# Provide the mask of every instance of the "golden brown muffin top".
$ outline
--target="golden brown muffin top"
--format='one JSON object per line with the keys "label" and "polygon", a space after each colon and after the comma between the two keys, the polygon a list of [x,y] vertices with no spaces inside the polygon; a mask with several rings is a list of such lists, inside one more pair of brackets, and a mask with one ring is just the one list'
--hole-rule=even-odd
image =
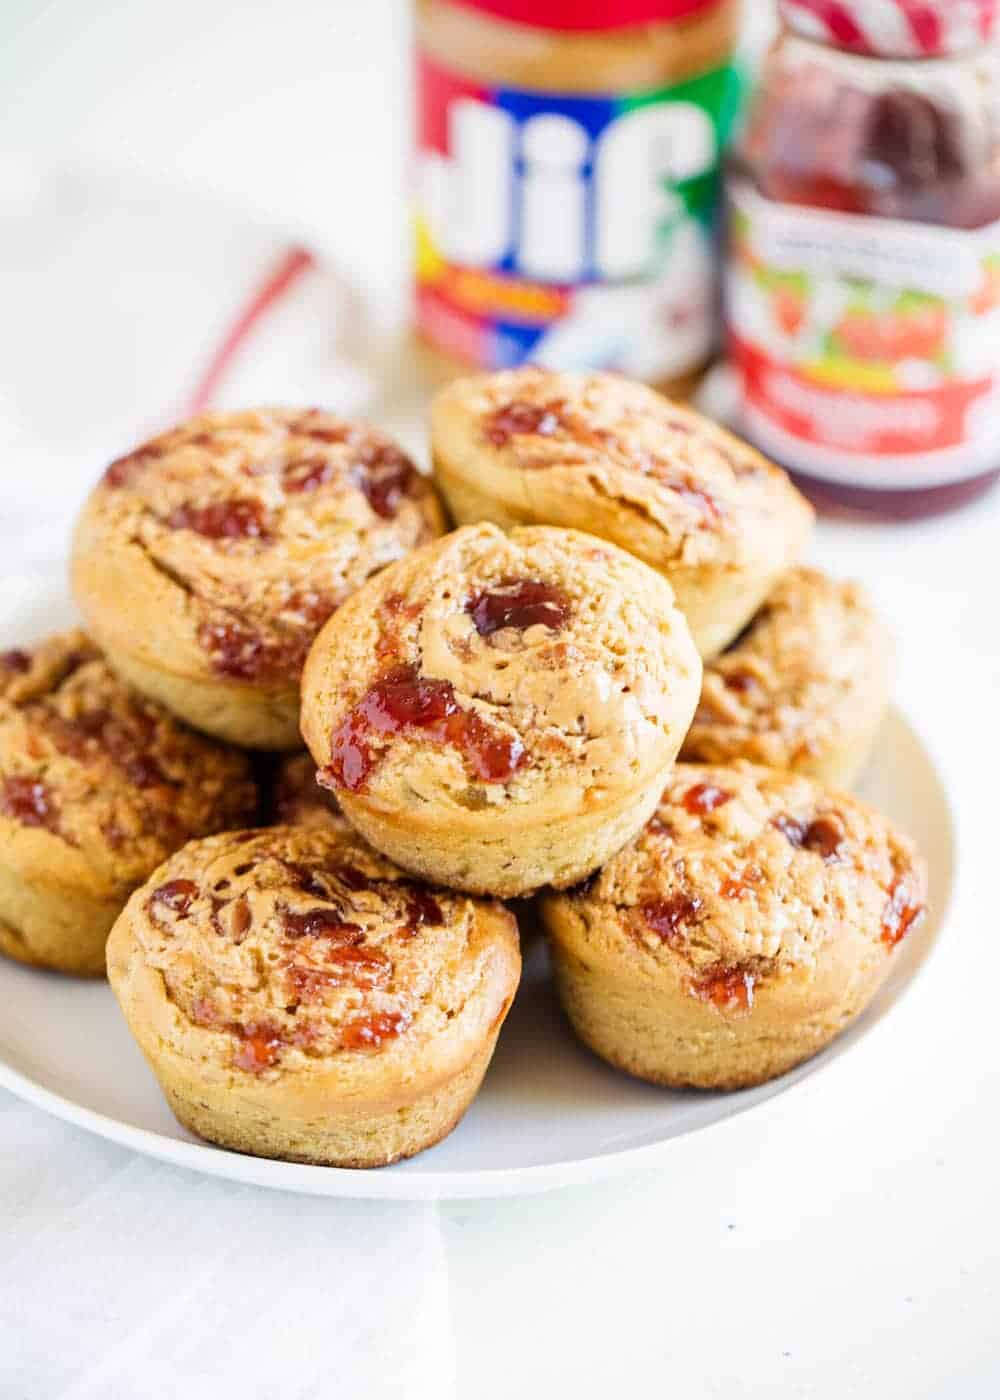
{"label": "golden brown muffin top", "polygon": [[897,944],[925,913],[926,870],[912,843],[875,810],[853,797],[829,790],[804,777],[741,763],[730,767],[683,764],[677,764],[655,814],[641,834],[591,880],[566,897],[601,920],[611,915],[645,955],[684,960],[692,994],[725,1010],[748,1010],[758,982],[780,972],[813,968],[824,945],[846,924],[888,950]]}
{"label": "golden brown muffin top", "polygon": [[415,883],[351,833],[330,829],[277,827],[264,830],[228,833],[188,845],[161,868],[126,910],[147,965],[161,973],[166,994],[189,1024],[219,1034],[214,1050],[221,1062],[250,1073],[293,1067],[330,1055],[373,1051],[409,1035],[426,1038],[443,1029],[492,972],[493,947],[481,928],[481,911],[501,906]]}
{"label": "golden brown muffin top", "polygon": [[82,853],[104,886],[123,890],[143,879],[162,859],[189,838],[253,819],[258,797],[247,758],[239,752],[187,730],[158,705],[135,694],[118,680],[84,632],[75,631],[51,637],[33,647],[0,652],[0,824],[44,830]]}
{"label": "golden brown muffin top", "polygon": [[866,691],[884,694],[892,659],[892,641],[859,584],[834,581],[815,569],[801,568],[790,570],[742,634],[713,662],[706,664],[700,703],[682,755],[693,760],[725,762],[739,755],[770,766],[791,767],[821,753],[839,739],[845,710],[863,702]]}
{"label": "golden brown muffin top", "polygon": [[740,560],[756,543],[747,536],[777,518],[792,515],[807,525],[813,512],[783,471],[754,449],[688,407],[670,401],[646,386],[607,372],[561,373],[529,367],[459,380],[439,392],[431,412],[436,442],[450,444],[445,456],[453,457],[460,433],[467,441],[470,462],[495,463],[527,474],[558,471],[567,485],[637,510],[664,534],[661,563],[696,565]]}
{"label": "golden brown muffin top", "polygon": [[271,792],[270,817],[275,824],[317,826],[328,829],[334,826],[349,832],[349,824],[343,816],[333,793],[319,784],[316,765],[309,753],[298,753],[281,760],[274,775]]}
{"label": "golden brown muffin top", "polygon": [[198,640],[216,673],[248,681],[298,676],[307,649],[322,623],[368,576],[443,530],[443,517],[433,488],[394,442],[371,427],[318,410],[264,409],[253,411],[203,414],[149,441],[109,465],[88,507],[100,515],[100,534],[143,551],[154,568],[177,589],[179,605],[199,608]]}
{"label": "golden brown muffin top", "polygon": [[438,800],[472,811],[529,799],[561,782],[576,809],[587,793],[634,785],[673,752],[694,708],[701,672],[699,659],[666,580],[625,552],[585,534],[549,527],[518,528],[506,534],[492,525],[463,527],[384,572],[332,620],[312,651],[304,682],[303,731],[322,767],[321,780],[336,789],[415,801]]}

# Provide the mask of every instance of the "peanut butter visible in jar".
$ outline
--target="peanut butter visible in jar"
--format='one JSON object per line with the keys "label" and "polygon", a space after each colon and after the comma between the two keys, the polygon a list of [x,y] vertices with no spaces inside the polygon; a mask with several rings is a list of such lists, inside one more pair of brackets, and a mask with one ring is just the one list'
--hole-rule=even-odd
{"label": "peanut butter visible in jar", "polygon": [[415,204],[415,329],[434,378],[531,362],[559,369],[614,368],[678,394],[691,388],[716,347],[717,261],[715,234],[721,149],[737,107],[739,86],[731,63],[741,16],[737,0],[417,0],[417,150]]}

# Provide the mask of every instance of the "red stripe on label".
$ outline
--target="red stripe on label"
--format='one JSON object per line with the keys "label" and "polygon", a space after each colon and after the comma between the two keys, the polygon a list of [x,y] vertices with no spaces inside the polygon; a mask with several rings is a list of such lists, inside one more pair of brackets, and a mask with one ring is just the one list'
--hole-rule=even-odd
{"label": "red stripe on label", "polygon": [[541,28],[570,31],[609,30],[643,24],[681,20],[716,7],[721,0],[452,0],[453,4],[483,12],[512,22]]}
{"label": "red stripe on label", "polygon": [[992,378],[956,381],[934,388],[886,394],[828,386],[770,357],[759,348],[730,333],[730,356],[741,377],[745,401],[784,432],[806,443],[836,450],[850,457],[925,453],[960,446],[973,436],[968,418],[970,408],[993,389]]}

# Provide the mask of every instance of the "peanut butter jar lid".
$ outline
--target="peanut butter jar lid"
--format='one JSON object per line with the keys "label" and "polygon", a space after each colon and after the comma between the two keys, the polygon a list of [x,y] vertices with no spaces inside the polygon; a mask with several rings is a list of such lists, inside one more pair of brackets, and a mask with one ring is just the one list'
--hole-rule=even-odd
{"label": "peanut butter jar lid", "polygon": [[721,0],[449,0],[460,7],[482,12],[503,20],[543,29],[571,31],[599,31],[626,28],[632,26],[688,19],[716,8]]}
{"label": "peanut butter jar lid", "polygon": [[780,10],[787,25],[795,32],[839,48],[871,56],[896,59],[941,57],[971,50],[992,39],[997,27],[998,0],[780,0]]}

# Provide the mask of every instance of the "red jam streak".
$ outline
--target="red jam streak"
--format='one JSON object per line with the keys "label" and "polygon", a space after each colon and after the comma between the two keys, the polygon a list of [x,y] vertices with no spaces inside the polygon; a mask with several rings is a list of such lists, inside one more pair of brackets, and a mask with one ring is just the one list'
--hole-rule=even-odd
{"label": "red jam streak", "polygon": [[714,1006],[721,1011],[749,1013],[753,1006],[756,977],[754,973],[745,968],[723,965],[710,969],[692,981],[689,988],[691,995]]}
{"label": "red jam streak", "polygon": [[[644,453],[636,457],[607,429],[590,427],[583,421],[567,422],[565,401],[556,400],[542,405],[517,401],[499,407],[484,420],[483,431],[485,438],[496,447],[506,447],[512,437],[526,435],[550,437],[564,431],[570,433],[577,441],[598,449],[608,450],[617,445],[625,456],[631,457],[635,468],[653,477],[699,511],[704,526],[715,526],[722,520],[724,512],[714,497],[700,486],[691,474],[678,475],[675,464],[653,453]],[[689,425],[672,423],[667,426],[689,433]]]}
{"label": "red jam streak", "polygon": [[11,649],[0,654],[0,667],[13,672],[23,674],[31,668],[32,660],[30,653],[20,649]]}
{"label": "red jam streak", "polygon": [[338,865],[335,870],[335,876],[348,890],[355,892],[369,889],[374,882],[355,867],[348,865]]}
{"label": "red jam streak", "polygon": [[240,1042],[233,1055],[233,1063],[235,1067],[249,1073],[258,1073],[274,1066],[287,1042],[281,1027],[271,1022],[261,1021],[242,1025],[235,1024],[229,1028]]}
{"label": "red jam streak", "polygon": [[474,712],[460,708],[450,682],[421,676],[415,666],[401,666],[376,681],[357,705],[345,717],[331,737],[331,762],[321,775],[321,780],[351,791],[362,791],[381,755],[372,740],[415,732],[434,742],[457,746],[474,777],[486,782],[507,782],[526,760],[519,738],[505,736]]}
{"label": "red jam streak", "polygon": [[701,513],[703,526],[714,526],[721,522],[723,515],[722,509],[712,495],[697,485],[691,477],[676,479],[667,465],[658,463],[649,472],[665,487]]}
{"label": "red jam streak", "polygon": [[288,425],[289,432],[299,436],[306,437],[332,445],[347,443],[355,432],[354,425],[345,422],[327,423],[323,421],[324,414],[322,409],[312,409],[291,419]]}
{"label": "red jam streak", "polygon": [[695,919],[702,907],[703,902],[699,896],[676,893],[665,899],[646,902],[641,907],[642,914],[649,927],[665,942],[670,943],[680,937],[683,927]]}
{"label": "red jam streak", "polygon": [[[307,625],[315,633],[329,618],[340,603],[328,593],[312,589],[293,591],[288,597],[281,612],[295,615],[298,621]],[[296,649],[298,642],[289,642],[287,649],[290,652]],[[312,640],[311,635],[306,649]]]}
{"label": "red jam streak", "polygon": [[838,822],[830,816],[821,816],[808,823],[783,814],[773,819],[773,824],[785,837],[793,847],[808,850],[820,856],[825,861],[831,864],[844,856],[845,835]]}
{"label": "red jam streak", "polygon": [[131,482],[134,472],[148,462],[161,457],[166,449],[159,443],[151,442],[113,461],[103,473],[102,481],[105,486],[116,489],[128,486]]}
{"label": "red jam streak", "polygon": [[286,492],[295,494],[312,492],[331,481],[338,473],[338,466],[336,462],[326,457],[307,457],[291,462],[284,467],[282,474],[282,484]]}
{"label": "red jam streak", "polygon": [[382,987],[388,984],[392,971],[391,961],[378,950],[348,945],[329,950],[326,966],[320,967],[292,964],[287,971],[288,981],[297,1002],[306,1003],[321,1002],[329,989],[350,985],[363,986],[367,988]]}
{"label": "red jam streak", "polygon": [[179,878],[167,882],[154,889],[150,898],[153,904],[161,904],[180,917],[187,914],[192,904],[199,894],[199,888],[195,881]]}
{"label": "red jam streak", "polygon": [[121,488],[128,484],[131,477],[132,468],[136,465],[139,459],[138,454],[133,454],[113,461],[105,470],[102,477],[103,484],[112,489]]}
{"label": "red jam streak", "polygon": [[422,925],[438,926],[444,922],[444,915],[438,902],[428,891],[414,887],[407,887],[406,914],[409,930],[414,931]]}
{"label": "red jam streak", "polygon": [[355,451],[348,462],[316,454],[303,456],[284,467],[282,477],[283,488],[291,494],[312,492],[344,475],[364,494],[373,512],[382,518],[394,519],[402,501],[412,494],[420,475],[410,459],[392,443],[373,441],[346,425],[332,427],[310,426],[305,419],[293,422],[290,429],[299,435],[332,445],[351,444]]}
{"label": "red jam streak", "polygon": [[750,888],[760,884],[764,878],[764,871],[755,864],[748,864],[740,876],[727,879],[720,888],[720,893],[724,898],[731,899],[740,898]]}
{"label": "red jam streak", "polygon": [[245,1023],[225,1020],[217,1006],[207,997],[197,997],[191,1006],[190,1019],[194,1025],[211,1030],[225,1031],[234,1037],[237,1043],[232,1052],[232,1066],[247,1073],[256,1074],[273,1067],[279,1060],[283,1050],[290,1045],[301,1045],[309,1040],[309,1030],[287,1030],[277,1023],[267,1019]]}
{"label": "red jam streak", "polygon": [[145,713],[133,712],[126,721],[104,708],[82,713],[69,721],[53,711],[46,717],[45,726],[54,744],[60,751],[79,760],[96,753],[105,753],[135,787],[142,789],[171,785],[171,780],[154,757],[147,750],[155,736],[155,722]]}
{"label": "red jam streak", "polygon": [[749,672],[741,670],[723,672],[722,679],[726,688],[740,694],[744,694],[758,687],[758,679]]}
{"label": "red jam streak", "polygon": [[223,1019],[218,1007],[208,997],[197,997],[192,1004],[190,1018],[194,1025],[211,1030],[225,1030],[238,1041],[232,1053],[232,1066],[248,1073],[256,1074],[273,1067],[278,1061],[284,1048],[290,1044],[300,1044],[303,1038],[297,1032],[290,1035],[277,1023],[265,1019],[244,1024]]}
{"label": "red jam streak", "polygon": [[407,1013],[376,1013],[365,1017],[356,1018],[346,1023],[343,1029],[341,1039],[343,1048],[348,1050],[377,1049],[386,1041],[398,1037],[408,1028],[411,1018]]}
{"label": "red jam streak", "polygon": [[489,415],[483,426],[484,435],[494,446],[503,447],[510,441],[511,437],[523,435],[554,436],[565,426],[560,411],[563,406],[559,401],[544,405],[515,401],[502,406]]}
{"label": "red jam streak", "polygon": [[882,917],[881,932],[881,941],[891,948],[897,945],[925,914],[925,906],[921,902],[913,900],[908,879],[902,875],[894,882]]}
{"label": "red jam streak", "polygon": [[565,624],[570,612],[569,600],[560,588],[541,580],[507,580],[490,589],[485,590],[469,601],[466,607],[480,636],[487,637],[504,628],[512,628],[522,631],[538,625],[557,630]]}
{"label": "red jam streak", "polygon": [[[444,923],[444,914],[438,901],[427,888],[405,882],[398,883],[371,879],[351,865],[339,865],[326,872],[352,893],[380,889],[387,898],[397,893],[404,898],[403,934],[413,934],[422,926],[438,926]],[[307,937],[320,937],[332,940],[338,945],[358,944],[363,936],[359,925],[343,919],[341,912],[334,908],[322,907],[302,913],[285,912],[284,919],[285,935],[292,938]],[[311,887],[309,891],[320,898],[330,898],[330,893],[321,883],[316,874],[301,867],[288,866],[289,870],[296,876],[301,887],[305,875]]]}
{"label": "red jam streak", "polygon": [[733,793],[709,782],[705,782],[694,785],[686,791],[681,800],[684,808],[691,815],[701,816],[709,814],[732,799]]}
{"label": "red jam streak", "polygon": [[203,623],[198,630],[199,643],[210,656],[214,669],[219,673],[236,679],[253,680],[269,674],[292,670],[302,648],[289,644],[286,648],[269,644],[257,633],[248,627],[234,622]]}
{"label": "red jam streak", "polygon": [[352,464],[353,477],[375,514],[384,519],[394,519],[403,500],[412,493],[419,475],[411,461],[397,448],[389,444],[368,444]]}
{"label": "red jam streak", "polygon": [[283,920],[285,935],[296,939],[305,937],[314,938],[326,938],[347,943],[358,941],[361,935],[361,930],[359,925],[344,920],[339,912],[333,908],[319,908],[300,913],[286,911]]}
{"label": "red jam streak", "polygon": [[58,812],[47,787],[43,782],[24,776],[12,776],[4,779],[0,794],[0,811],[23,826],[47,829],[54,832],[58,823]]}
{"label": "red jam streak", "polygon": [[199,506],[187,502],[172,510],[166,521],[171,529],[186,529],[212,539],[266,539],[270,533],[270,524],[266,510],[260,502],[248,500],[232,500]]}

